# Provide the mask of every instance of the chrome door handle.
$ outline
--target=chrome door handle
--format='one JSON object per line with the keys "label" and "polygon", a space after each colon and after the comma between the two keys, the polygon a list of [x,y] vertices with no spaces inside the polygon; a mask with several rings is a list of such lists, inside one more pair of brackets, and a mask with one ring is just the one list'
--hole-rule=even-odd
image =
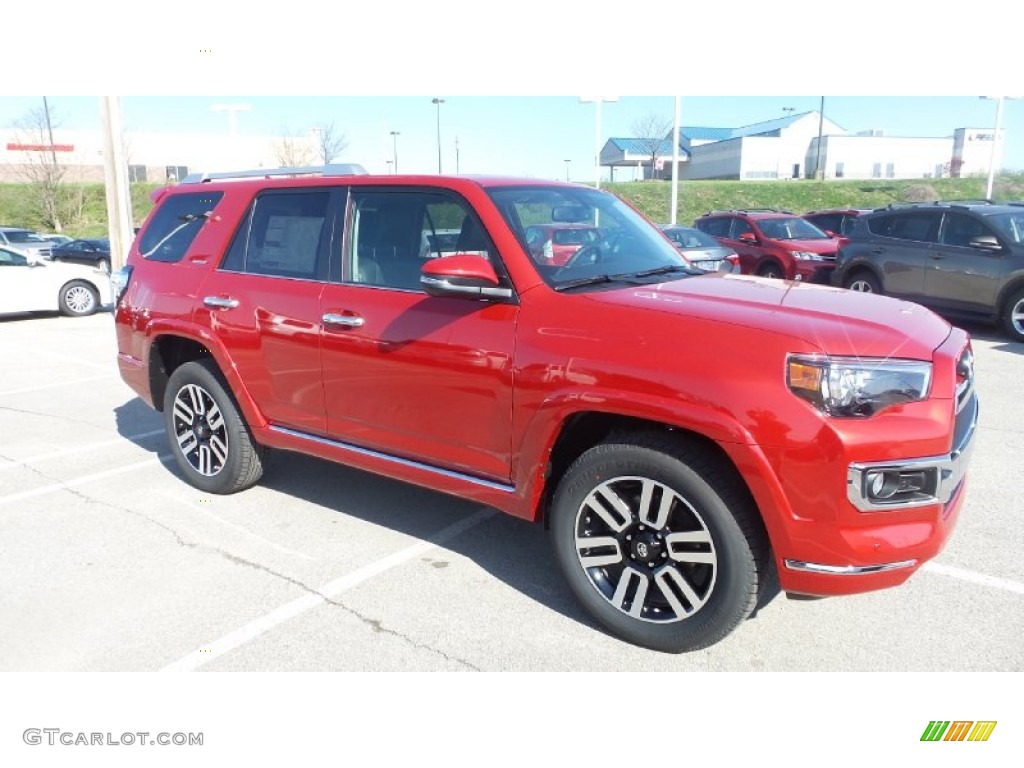
{"label": "chrome door handle", "polygon": [[364,325],[363,317],[352,315],[340,315],[332,313],[327,313],[322,316],[322,321],[325,325],[340,326],[347,328],[358,328]]}
{"label": "chrome door handle", "polygon": [[236,308],[239,304],[238,299],[212,296],[208,296],[203,299],[203,303],[207,308],[216,309],[231,309]]}

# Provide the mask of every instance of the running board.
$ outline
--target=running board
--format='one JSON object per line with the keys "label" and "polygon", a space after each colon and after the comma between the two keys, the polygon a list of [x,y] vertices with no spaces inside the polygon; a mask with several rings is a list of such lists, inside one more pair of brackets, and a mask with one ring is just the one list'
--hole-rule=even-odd
{"label": "running board", "polygon": [[343,442],[301,432],[280,426],[272,425],[268,428],[274,432],[363,456],[387,461],[402,466],[428,472],[437,475],[511,494],[515,492],[515,487],[486,480],[469,475],[439,468],[419,462],[394,456]]}

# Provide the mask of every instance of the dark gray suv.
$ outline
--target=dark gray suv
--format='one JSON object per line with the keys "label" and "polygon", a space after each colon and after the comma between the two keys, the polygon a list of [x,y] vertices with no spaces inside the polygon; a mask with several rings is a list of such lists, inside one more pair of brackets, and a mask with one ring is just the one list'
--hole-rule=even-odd
{"label": "dark gray suv", "polygon": [[893,207],[878,210],[858,218],[848,236],[849,241],[839,249],[832,284],[859,291],[881,293],[914,301],[944,314],[1001,323],[1011,338],[1024,342],[1024,207],[1014,205],[937,203]]}

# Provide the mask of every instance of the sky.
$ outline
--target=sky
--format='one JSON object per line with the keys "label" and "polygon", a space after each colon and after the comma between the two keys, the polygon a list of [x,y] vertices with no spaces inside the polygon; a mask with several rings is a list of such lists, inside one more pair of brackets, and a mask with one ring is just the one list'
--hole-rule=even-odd
{"label": "sky", "polygon": [[[230,116],[215,106],[244,105],[247,109],[235,113],[239,135],[304,135],[313,127],[331,124],[349,143],[339,160],[360,163],[372,173],[389,173],[388,159],[403,173],[435,173],[438,165],[438,126],[440,122],[441,168],[446,173],[458,172],[556,178],[588,181],[593,179],[597,111],[595,102],[582,102],[579,96],[464,96],[439,93],[444,102],[436,106],[428,96],[271,96],[251,95],[168,96],[122,96],[125,130],[174,133],[229,133]],[[958,127],[989,128],[995,124],[996,102],[976,96],[824,96],[824,115],[848,131],[881,130],[891,136],[936,137],[951,136]],[[681,96],[680,113],[682,126],[734,127],[820,109],[821,96]],[[610,137],[636,137],[634,126],[650,116],[672,124],[675,96],[619,96],[601,105],[601,145]],[[55,122],[64,129],[101,130],[102,126],[98,96],[63,96],[58,93],[47,96]],[[1024,101],[1005,100],[1001,124],[1004,131],[1003,168],[1024,170]],[[0,98],[0,125],[6,126],[42,104],[42,95]]]}

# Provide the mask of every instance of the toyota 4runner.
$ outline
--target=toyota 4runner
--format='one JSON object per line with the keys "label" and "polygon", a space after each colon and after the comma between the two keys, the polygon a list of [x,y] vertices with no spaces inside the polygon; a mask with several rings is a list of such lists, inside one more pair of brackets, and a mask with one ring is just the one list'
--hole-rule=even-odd
{"label": "toyota 4runner", "polygon": [[[828,287],[693,270],[653,224],[609,192],[566,183],[511,179],[363,175],[358,168],[327,169],[316,177],[289,170],[201,176],[154,193],[155,205],[117,277],[116,333],[123,379],[162,415],[180,472],[196,487],[215,494],[241,491],[259,480],[268,448],[310,454],[480,502],[550,528],[556,560],[580,603],[611,632],[636,644],[671,653],[699,649],[723,639],[780,587],[793,595],[840,595],[899,585],[942,548],[957,521],[978,409],[968,335],[916,304]],[[557,265],[531,251],[528,228],[571,223],[599,228],[600,236]],[[459,231],[453,249],[424,248],[443,230]]]}

